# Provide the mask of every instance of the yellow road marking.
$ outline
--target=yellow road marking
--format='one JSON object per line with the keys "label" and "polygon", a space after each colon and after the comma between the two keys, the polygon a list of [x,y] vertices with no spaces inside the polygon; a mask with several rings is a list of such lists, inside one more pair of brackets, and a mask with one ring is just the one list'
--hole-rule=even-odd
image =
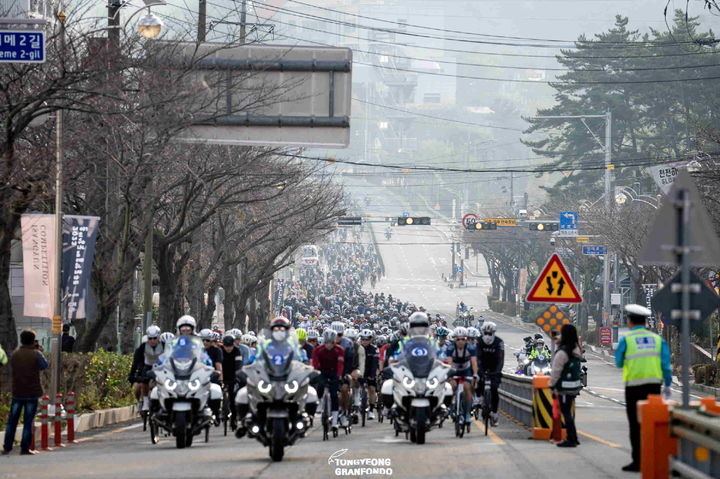
{"label": "yellow road marking", "polygon": [[[507,443],[494,432],[491,427],[488,427],[488,435],[495,444],[500,445],[504,445]],[[473,420],[479,431],[484,432],[484,424],[481,424],[477,419]]]}
{"label": "yellow road marking", "polygon": [[622,446],[621,445],[601,438],[585,432],[581,431],[577,431],[578,434],[586,437],[593,440],[610,447],[617,448],[621,448]]}

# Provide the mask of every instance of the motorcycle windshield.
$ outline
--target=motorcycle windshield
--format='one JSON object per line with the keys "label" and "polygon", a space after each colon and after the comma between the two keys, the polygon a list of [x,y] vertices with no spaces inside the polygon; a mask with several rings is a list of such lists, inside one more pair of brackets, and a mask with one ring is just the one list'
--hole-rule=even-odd
{"label": "motorcycle windshield", "polygon": [[436,356],[435,348],[429,339],[421,337],[414,337],[407,341],[403,346],[403,354],[410,370],[415,378],[424,378],[428,377],[433,367]]}
{"label": "motorcycle windshield", "polygon": [[201,361],[201,357],[203,350],[203,345],[199,338],[188,336],[181,336],[174,343],[170,356],[170,362],[178,375],[186,375]]}
{"label": "motorcycle windshield", "polygon": [[287,341],[279,342],[271,341],[264,350],[263,353],[268,374],[273,378],[281,379],[287,377],[291,369],[294,352],[292,347]]}

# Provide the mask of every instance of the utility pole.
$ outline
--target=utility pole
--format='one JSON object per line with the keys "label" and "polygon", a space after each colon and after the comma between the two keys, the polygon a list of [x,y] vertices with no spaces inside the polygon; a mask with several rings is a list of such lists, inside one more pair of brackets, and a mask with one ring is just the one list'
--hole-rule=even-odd
{"label": "utility pole", "polygon": [[[607,111],[605,115],[605,172],[604,176],[605,184],[605,204],[608,214],[612,206],[611,183],[611,171],[613,168],[611,155],[612,141],[612,121],[611,112]],[[603,257],[603,320],[602,322],[603,326],[607,326],[610,318],[610,287],[609,289],[610,274],[609,251],[606,244],[606,253]]]}
{"label": "utility pole", "polygon": [[510,171],[510,199],[509,204],[514,213],[514,172]]}
{"label": "utility pole", "polygon": [[205,42],[206,38],[206,13],[207,5],[206,0],[199,0],[198,21],[197,39],[199,43]]}
{"label": "utility pole", "polygon": [[240,25],[240,40],[242,44],[246,44],[246,4],[247,0],[242,0],[241,4]]}

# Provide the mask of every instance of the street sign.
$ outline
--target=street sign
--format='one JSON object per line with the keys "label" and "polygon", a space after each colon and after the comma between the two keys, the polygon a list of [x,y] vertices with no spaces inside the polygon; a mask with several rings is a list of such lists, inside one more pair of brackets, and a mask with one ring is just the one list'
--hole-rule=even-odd
{"label": "street sign", "polygon": [[[662,313],[664,323],[679,324],[682,314],[681,309],[681,293],[682,289],[681,278],[681,273],[678,272],[659,290],[655,294],[652,299],[652,309]],[[702,321],[715,311],[720,305],[720,297],[711,289],[707,285],[697,274],[691,271],[690,274],[690,308],[689,315],[691,320]]]}
{"label": "street sign", "polygon": [[563,324],[570,324],[570,319],[557,306],[553,304],[539,316],[536,320],[536,324],[540,327],[547,333],[554,329],[559,331]]}
{"label": "street sign", "polygon": [[646,242],[641,258],[640,264],[649,265],[672,266],[677,265],[677,255],[674,251],[678,237],[675,200],[678,190],[687,190],[691,206],[689,214],[690,266],[715,266],[720,263],[720,240],[715,233],[713,223],[703,204],[699,193],[688,171],[680,170],[674,183],[671,192],[664,198]]}
{"label": "street sign", "polygon": [[469,214],[464,215],[462,219],[462,223],[463,227],[468,228],[470,224],[474,224],[478,222],[479,218],[477,215],[472,213],[467,213]]}
{"label": "street sign", "polygon": [[600,327],[599,330],[600,340],[600,344],[606,346],[608,346],[612,344],[612,328],[608,327]]}
{"label": "street sign", "polygon": [[45,62],[45,31],[36,30],[29,30],[27,31],[0,31],[0,63],[41,63]]}
{"label": "street sign", "polygon": [[455,273],[459,273],[463,272],[463,268],[460,266],[456,266],[455,269]]}
{"label": "street sign", "polygon": [[578,230],[578,212],[560,212],[559,219],[559,236],[570,237],[577,236]]}
{"label": "street sign", "polygon": [[582,303],[582,298],[578,291],[558,254],[553,254],[543,269],[527,296],[526,301],[531,302],[577,303]]}
{"label": "street sign", "polygon": [[585,255],[605,255],[606,253],[606,248],[605,246],[597,245],[584,245],[582,248],[582,254]]}
{"label": "street sign", "polygon": [[493,223],[497,224],[499,226],[517,226],[517,219],[515,218],[486,218],[485,217],[484,222]]}
{"label": "street sign", "polygon": [[339,217],[337,223],[340,226],[357,226],[362,225],[363,220],[362,217],[357,216],[355,217]]}
{"label": "street sign", "polygon": [[588,236],[576,236],[575,238],[577,243],[589,243],[590,241],[590,237]]}

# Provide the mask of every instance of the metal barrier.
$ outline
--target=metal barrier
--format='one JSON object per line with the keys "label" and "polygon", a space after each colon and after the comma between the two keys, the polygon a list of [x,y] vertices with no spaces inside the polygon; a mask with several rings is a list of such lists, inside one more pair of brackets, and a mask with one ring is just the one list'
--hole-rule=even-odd
{"label": "metal barrier", "polygon": [[502,381],[499,388],[500,408],[514,418],[528,426],[533,426],[533,377],[502,373]]}
{"label": "metal barrier", "polygon": [[720,408],[714,400],[707,402],[706,407],[687,410],[674,408],[670,410],[670,434],[678,439],[677,451],[675,455],[670,458],[670,471],[682,477],[697,478],[720,478],[720,414],[710,412]]}

